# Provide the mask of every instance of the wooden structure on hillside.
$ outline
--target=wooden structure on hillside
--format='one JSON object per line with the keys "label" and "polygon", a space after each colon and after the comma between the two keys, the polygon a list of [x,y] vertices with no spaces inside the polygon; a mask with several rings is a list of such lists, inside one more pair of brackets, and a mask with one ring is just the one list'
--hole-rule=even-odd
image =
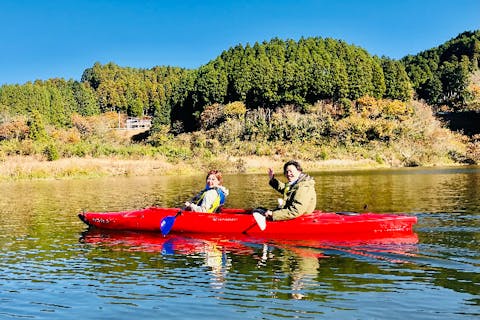
{"label": "wooden structure on hillside", "polygon": [[125,122],[125,130],[134,130],[143,129],[145,130],[150,129],[151,125],[152,125],[152,121],[151,117],[144,117],[140,118],[136,117],[128,117]]}

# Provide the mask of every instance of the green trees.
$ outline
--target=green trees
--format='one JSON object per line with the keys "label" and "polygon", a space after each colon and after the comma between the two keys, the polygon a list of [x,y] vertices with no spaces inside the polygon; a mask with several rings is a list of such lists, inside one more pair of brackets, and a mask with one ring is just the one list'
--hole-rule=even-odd
{"label": "green trees", "polygon": [[45,140],[47,139],[47,135],[44,122],[42,116],[38,110],[32,110],[30,115],[30,119],[27,121],[27,125],[29,128],[29,137],[33,140]]}
{"label": "green trees", "polygon": [[[366,95],[378,98],[387,97],[393,99],[408,100],[411,96],[411,90],[408,83],[408,79],[402,64],[393,61],[382,64],[382,60],[371,56],[363,49],[334,39],[308,38],[297,41],[289,40],[285,41],[276,38],[270,41],[247,46],[238,45],[224,52],[217,58],[199,69],[190,94],[195,105],[193,108],[184,104],[181,108],[186,111],[190,109],[195,113],[201,112],[205,106],[215,103],[226,103],[234,101],[244,101],[249,110],[261,107],[272,109],[289,103],[301,109],[306,105],[311,105],[320,100],[327,99],[335,101],[345,98],[353,100]],[[388,84],[393,88],[387,88],[385,72],[389,75]]]}
{"label": "green trees", "polygon": [[473,32],[465,32],[453,39],[435,48],[422,52],[415,56],[406,56],[401,61],[405,66],[405,68],[419,99],[423,99],[428,103],[439,108],[445,106],[452,110],[462,110],[469,99],[471,94],[467,90],[472,72],[478,69],[480,58],[480,30]]}
{"label": "green trees", "polygon": [[81,81],[88,84],[95,92],[100,110],[103,112],[110,111],[117,111],[125,113],[131,116],[141,116],[147,114],[155,114],[162,115],[162,121],[170,121],[170,107],[169,100],[181,79],[185,75],[185,70],[180,68],[166,67],[155,67],[151,69],[141,69],[121,67],[113,63],[103,65],[97,62],[93,67],[85,70],[82,76]]}
{"label": "green trees", "polygon": [[403,101],[408,101],[412,98],[413,92],[412,85],[403,65],[398,61],[393,60],[382,56],[381,62],[385,83],[385,90],[384,97],[390,99],[397,99]]}
{"label": "green trees", "polygon": [[469,85],[472,72],[478,69],[480,57],[480,31],[464,33],[440,46],[400,60],[373,56],[361,48],[336,39],[318,37],[302,38],[297,41],[274,38],[268,42],[240,45],[230,48],[208,63],[195,70],[189,70],[165,66],[158,66],[148,69],[121,67],[113,63],[102,64],[97,63],[84,71],[80,81],[58,79],[30,82],[23,85],[4,85],[0,87],[0,112],[12,115],[29,115],[32,110],[37,110],[47,123],[65,127],[71,125],[71,114],[76,113],[85,116],[111,111],[119,112],[132,116],[150,115],[154,117],[154,129],[167,125],[176,133],[200,129],[200,116],[207,106],[227,104],[236,101],[241,101],[249,111],[261,108],[272,110],[287,104],[303,112],[319,101],[327,101],[349,110],[349,102],[364,97],[407,101],[414,97],[421,99],[436,107],[446,106],[454,110],[462,110],[475,95]]}
{"label": "green trees", "polygon": [[5,85],[0,88],[0,111],[11,116],[22,115],[28,115],[34,111],[39,113],[46,122],[61,127],[67,126],[71,124],[70,116],[74,113],[78,113],[84,115],[89,115],[98,114],[100,111],[94,91],[86,84],[71,80],[67,81],[63,79],[50,79],[46,81],[37,80],[33,83],[29,82],[23,85]]}

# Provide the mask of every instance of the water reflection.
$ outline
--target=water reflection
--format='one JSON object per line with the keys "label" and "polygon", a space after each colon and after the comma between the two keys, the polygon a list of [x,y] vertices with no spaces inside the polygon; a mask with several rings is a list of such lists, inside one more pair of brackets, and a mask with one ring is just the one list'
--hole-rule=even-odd
{"label": "water reflection", "polygon": [[[289,297],[296,300],[300,300],[306,297],[306,291],[316,286],[316,282],[314,280],[318,275],[320,263],[319,259],[328,257],[321,252],[308,248],[294,247],[296,246],[287,247],[284,245],[275,245],[264,243],[262,247],[262,254],[257,265],[260,268],[267,268],[270,261],[279,262],[278,270],[279,274],[287,275],[287,281],[289,288]],[[278,297],[280,291],[284,291],[278,286],[276,290],[272,290],[272,297]],[[281,280],[277,278],[275,282],[280,282]]]}
{"label": "water reflection", "polygon": [[[159,234],[112,233],[90,230],[77,218],[77,213],[85,209],[91,211],[124,211],[152,206],[178,207],[202,184],[204,177],[146,177],[14,182],[0,182],[0,299],[4,302],[0,311],[0,318],[128,318],[170,317],[206,319],[226,313],[233,319],[336,318],[349,319],[362,318],[396,318],[407,313],[424,318],[466,319],[479,317],[480,273],[480,168],[473,167],[330,172],[311,173],[317,179],[318,208],[327,211],[362,211],[365,204],[374,212],[403,212],[416,214],[419,220],[412,235],[377,239],[345,238],[283,239],[180,235],[170,235],[164,238]],[[232,191],[226,206],[244,208],[275,205],[277,195],[268,187],[266,174],[256,175],[226,175],[225,182]]]}
{"label": "water reflection", "polygon": [[[300,236],[296,239],[291,237],[265,238],[242,235],[182,234],[172,234],[164,237],[159,233],[117,231],[90,229],[83,233],[79,240],[82,243],[95,247],[105,248],[119,252],[137,252],[156,253],[164,255],[184,255],[203,259],[204,265],[209,271],[211,276],[210,283],[211,287],[217,289],[224,287],[230,270],[235,267],[232,262],[235,257],[244,256],[251,259],[247,264],[258,269],[268,270],[272,268],[283,275],[288,275],[289,294],[292,299],[303,299],[311,287],[315,287],[320,265],[318,259],[325,259],[339,254],[378,260],[384,260],[395,263],[401,263],[405,262],[404,258],[413,256],[417,250],[416,246],[418,239],[416,233],[392,233],[385,235],[362,234],[338,236],[315,236],[308,239]],[[275,291],[272,287],[272,297],[276,297],[284,288],[279,287]],[[273,283],[283,283],[278,278]]]}

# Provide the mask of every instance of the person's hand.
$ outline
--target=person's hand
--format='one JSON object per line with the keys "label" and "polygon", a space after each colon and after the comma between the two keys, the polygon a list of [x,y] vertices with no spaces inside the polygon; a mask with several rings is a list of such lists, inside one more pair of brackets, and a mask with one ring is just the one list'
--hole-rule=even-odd
{"label": "person's hand", "polygon": [[272,168],[269,168],[268,171],[268,173],[270,180],[274,177],[274,172]]}
{"label": "person's hand", "polygon": [[285,201],[281,198],[278,198],[277,200],[278,204],[278,208],[283,208],[284,202]]}
{"label": "person's hand", "polygon": [[271,210],[267,210],[264,215],[265,215],[266,218],[270,220],[273,218],[273,212]]}

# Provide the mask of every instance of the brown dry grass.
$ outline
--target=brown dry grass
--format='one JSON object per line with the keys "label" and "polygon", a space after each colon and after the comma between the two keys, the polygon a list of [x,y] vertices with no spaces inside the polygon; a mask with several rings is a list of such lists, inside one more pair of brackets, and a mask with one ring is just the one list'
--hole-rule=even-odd
{"label": "brown dry grass", "polygon": [[46,161],[33,157],[24,157],[16,156],[4,158],[0,166],[0,179],[14,179],[33,179],[83,177],[106,176],[116,176],[120,175],[135,176],[154,174],[166,174],[173,168],[165,161],[149,159],[135,160],[96,158],[74,158],[62,159],[54,161]]}
{"label": "brown dry grass", "polygon": [[[174,164],[170,163],[164,159],[153,159],[147,158],[136,160],[109,158],[71,158],[52,161],[47,161],[34,157],[15,156],[3,158],[0,164],[0,180],[45,179],[62,179],[88,177],[117,176],[182,175],[189,175],[199,173],[215,167],[227,173],[265,173],[270,166],[277,171],[282,169],[283,164],[287,159],[280,159],[264,157],[251,157],[219,159],[204,164],[198,161],[190,162],[181,162]],[[357,169],[379,167],[379,164],[368,160],[357,161],[349,160],[326,160],[324,161],[301,161],[305,171],[312,171],[353,168]]]}
{"label": "brown dry grass", "polygon": [[[385,166],[379,164],[372,160],[353,160],[331,159],[327,160],[308,161],[304,160],[300,161],[305,171],[315,171],[330,170],[349,169],[376,168],[385,167]],[[265,172],[269,168],[273,168],[278,171],[282,169],[284,163],[291,159],[283,159],[264,157],[249,157],[242,158],[247,173],[252,173]]]}

